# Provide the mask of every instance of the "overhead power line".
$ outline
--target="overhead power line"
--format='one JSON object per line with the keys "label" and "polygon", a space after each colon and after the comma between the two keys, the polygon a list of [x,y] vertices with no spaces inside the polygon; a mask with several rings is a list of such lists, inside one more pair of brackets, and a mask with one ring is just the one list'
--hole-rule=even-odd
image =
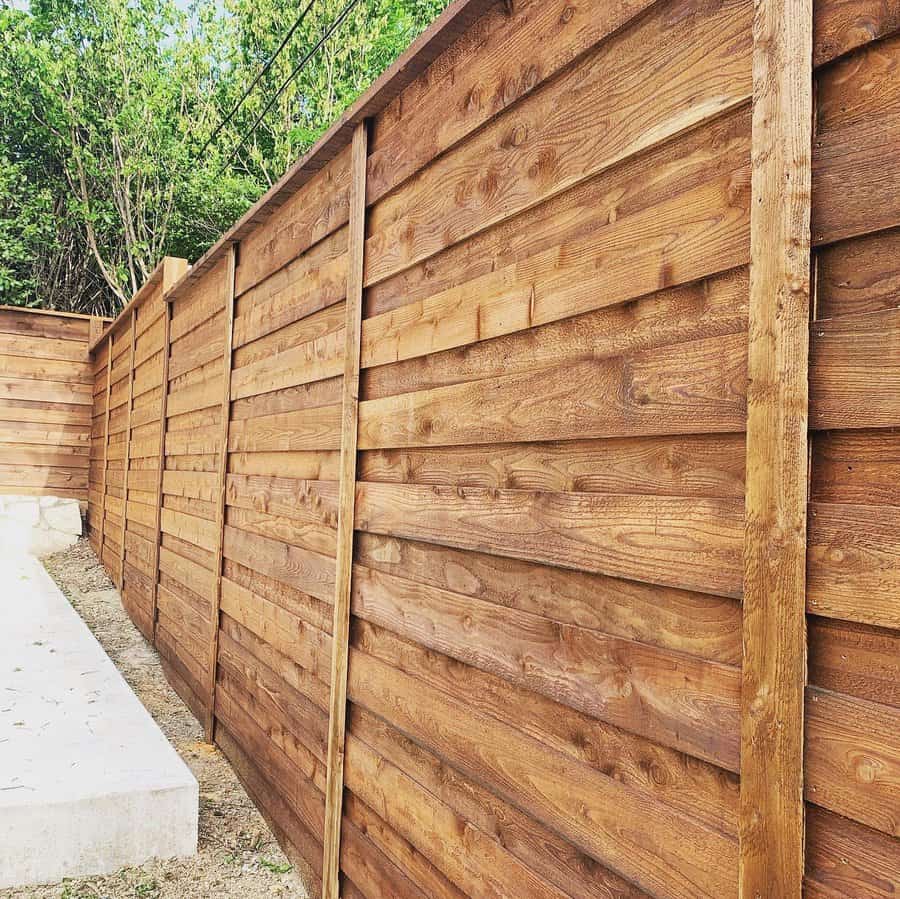
{"label": "overhead power line", "polygon": [[341,12],[337,15],[317,42],[304,56],[299,63],[281,84],[253,123],[249,130],[243,135],[220,170],[220,174],[228,168],[235,158],[242,147],[251,136],[288,85],[300,74],[309,62],[343,22],[354,7],[358,4],[359,0],[349,0]]}
{"label": "overhead power line", "polygon": [[198,157],[202,155],[237,112],[241,106],[262,78],[269,70],[307,16],[316,0],[309,0],[282,40],[278,47],[265,63],[230,111],[220,122],[208,138],[199,152]]}

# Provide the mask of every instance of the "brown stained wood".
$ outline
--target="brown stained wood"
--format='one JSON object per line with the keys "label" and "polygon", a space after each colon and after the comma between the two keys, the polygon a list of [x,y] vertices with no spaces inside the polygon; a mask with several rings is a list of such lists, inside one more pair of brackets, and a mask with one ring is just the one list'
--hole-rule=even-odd
{"label": "brown stained wood", "polygon": [[333,600],[335,577],[334,558],[304,548],[287,545],[263,536],[242,532],[225,524],[224,552],[225,558],[250,568],[330,604]]}
{"label": "brown stained wood", "polygon": [[890,899],[900,891],[900,854],[897,840],[837,815],[810,805],[808,809],[808,831],[806,895],[817,895],[814,890],[821,889],[828,899],[853,896],[857,899]]}
{"label": "brown stained wood", "polygon": [[[456,887],[409,841],[405,839],[384,820],[363,802],[348,788],[344,801],[345,820],[357,830],[366,834],[366,839],[414,883],[426,892],[431,899],[465,899],[465,895]],[[345,899],[349,899],[345,870],[345,876],[342,894]]]}
{"label": "brown stained wood", "polygon": [[134,308],[132,309],[129,326],[130,344],[128,359],[128,392],[126,402],[126,420],[124,426],[125,432],[123,466],[123,484],[122,488],[123,510],[119,543],[120,547],[118,588],[122,592],[124,584],[125,533],[127,522],[124,506],[128,496],[128,479],[130,460],[131,426],[131,416],[133,396],[134,376],[135,322]]}
{"label": "brown stained wood", "polygon": [[[900,291],[900,228],[867,235],[820,248],[816,255],[817,265],[816,314],[817,319],[827,319],[845,315],[880,311],[897,307]],[[900,0],[897,4],[900,14]]]}
{"label": "brown stained wood", "polygon": [[900,606],[897,601],[900,589],[900,521],[895,507],[821,503],[814,503],[810,505],[808,567],[808,611],[814,614],[878,626],[900,629]]}
{"label": "brown stained wood", "polygon": [[329,405],[295,412],[274,414],[234,421],[229,430],[228,452],[247,452],[274,451],[278,452],[340,450],[341,418],[341,405]]}
{"label": "brown stained wood", "polygon": [[236,305],[234,344],[236,351],[279,330],[304,319],[329,310],[342,301],[346,295],[347,231],[346,226],[325,239],[239,298]]}
{"label": "brown stained wood", "polygon": [[363,331],[363,367],[402,360],[515,332],[639,297],[665,286],[683,284],[747,262],[748,209],[744,159],[730,173],[629,215],[622,209],[611,222],[583,238],[555,246],[419,301],[366,319]]}
{"label": "brown stained wood", "polygon": [[740,887],[742,897],[800,897],[804,871],[803,741],[806,664],[805,606],[807,447],[807,385],[810,302],[810,207],[812,124],[812,0],[758,0],[754,10],[751,247],[747,409],[746,528],[744,544],[743,659],[741,746]]}
{"label": "brown stained wood", "polygon": [[[414,352],[428,353],[401,361],[366,369],[362,374],[362,398],[368,400],[503,375],[524,374],[559,363],[563,359],[578,361],[611,358],[629,353],[653,350],[666,354],[668,347],[694,340],[726,335],[747,329],[748,268],[741,268],[687,285],[663,290],[623,303],[565,319],[490,338],[486,321],[479,322],[477,342],[433,353],[427,340]],[[365,337],[367,326],[378,319],[364,321],[363,332]],[[395,311],[402,314],[407,307]]]}
{"label": "brown stained wood", "polygon": [[227,476],[226,497],[228,506],[291,518],[301,522],[323,525],[329,528],[338,528],[338,514],[339,484],[332,481],[320,481],[311,479],[299,480],[292,477],[267,477],[232,474]]}
{"label": "brown stained wood", "polygon": [[342,373],[345,336],[344,330],[337,330],[281,352],[256,361],[236,370],[231,379],[231,399],[238,399],[297,385],[336,377]]}
{"label": "brown stained wood", "polygon": [[339,462],[339,451],[319,451],[311,450],[298,452],[273,452],[231,453],[229,457],[229,469],[232,473],[249,477],[285,477],[303,480],[336,481],[338,476]]}
{"label": "brown stained wood", "polygon": [[[590,715],[660,743],[733,770],[739,769],[739,734],[740,674],[739,669],[695,659],[469,598],[459,594],[357,567],[354,572],[352,612],[358,617],[393,630],[411,640],[574,707]],[[529,659],[527,670],[522,671],[522,658]]]}
{"label": "brown stained wood", "polygon": [[230,422],[230,391],[233,366],[232,359],[235,296],[237,279],[238,244],[233,244],[228,258],[226,298],[222,324],[223,331],[219,348],[222,354],[222,395],[220,403],[219,451],[216,469],[217,484],[215,493],[216,515],[214,523],[215,540],[212,546],[204,547],[215,551],[214,571],[216,587],[212,598],[211,631],[208,653],[207,669],[209,673],[207,710],[208,714],[204,726],[207,742],[214,744],[216,704],[216,668],[218,660],[219,615],[222,593],[222,573],[224,542],[224,532],[226,525],[226,490],[228,439]]}
{"label": "brown stained wood", "polygon": [[813,158],[812,234],[815,244],[828,243],[900,225],[900,193],[896,189],[900,156],[900,90],[896,73],[900,36],[895,35],[885,40],[871,43],[819,73],[817,80],[817,97],[821,97],[821,107],[817,99],[817,124]]}
{"label": "brown stained wood", "polygon": [[741,596],[741,546],[744,524],[743,508],[736,501],[574,493],[546,494],[533,491],[427,487],[362,483],[357,485],[356,527],[365,532],[420,540],[668,586],[734,597]]}
{"label": "brown stained wood", "polygon": [[[744,103],[750,95],[750,4],[742,0],[685,4],[678,16],[669,16],[663,3],[552,81],[541,86],[511,112],[500,116],[468,140],[461,149],[441,157],[400,190],[373,207],[367,244],[365,285],[374,284],[515,213],[525,209],[621,161],[672,138],[714,116]],[[665,66],[651,75],[644,62],[649,58],[665,59]],[[587,119],[605,123],[600,134],[582,126]],[[668,76],[672,70],[680,71],[678,80]]]}
{"label": "brown stained wood", "polygon": [[[370,205],[509,106],[515,104],[599,42],[619,30],[651,4],[645,0],[607,4],[596,0],[575,6],[564,0],[521,0],[509,8],[498,4],[374,120],[373,146],[368,165],[367,200]],[[420,138],[414,142],[405,138],[412,132]]]}
{"label": "brown stained wood", "polygon": [[233,356],[235,370],[317,339],[342,328],[344,323],[346,313],[343,303],[337,303],[326,308],[302,317],[235,349]]}
{"label": "brown stained wood", "polygon": [[814,3],[813,64],[818,67],[869,43],[884,38],[900,28],[900,4],[895,0],[818,0]]}
{"label": "brown stained wood", "polygon": [[[226,559],[223,568],[223,575],[234,584],[249,590],[311,625],[318,630],[330,634],[332,623],[332,612],[330,604],[317,599],[306,593],[248,567]],[[327,707],[327,697],[323,705]]]}
{"label": "brown stained wood", "polygon": [[[625,899],[643,899],[647,894],[603,867],[533,818],[496,796],[361,707],[355,705],[350,708],[349,733],[409,776],[472,825],[493,836],[503,847],[533,870],[561,888],[586,899],[610,899],[611,895]],[[356,821],[357,802],[353,792],[355,769],[351,762],[347,772],[351,782],[345,801],[345,814]],[[418,882],[434,890],[442,887],[408,860],[405,867]]]}
{"label": "brown stained wood", "polygon": [[900,709],[900,631],[811,616],[809,622],[809,684],[835,692],[894,707]]}
{"label": "brown stained wood", "polygon": [[727,435],[688,435],[681,437],[658,437],[428,448],[405,450],[373,450],[360,453],[358,480],[385,483],[407,483],[423,485],[523,489],[553,492],[565,491],[743,498],[745,449],[743,434]]}
{"label": "brown stained wood", "polygon": [[228,506],[226,510],[226,523],[237,530],[266,537],[284,544],[306,549],[326,555],[334,555],[336,547],[336,536],[335,529],[320,522],[300,521],[295,517],[280,516],[267,512],[262,512]]}
{"label": "brown stained wood", "polygon": [[327,380],[314,382],[278,390],[271,393],[254,396],[232,402],[232,422],[240,422],[269,415],[318,408],[325,406],[339,406],[341,398],[342,375]]}
{"label": "brown stained wood", "polygon": [[850,315],[813,323],[810,341],[809,402],[810,427],[816,429],[886,427],[900,426],[900,307],[888,310]]}
{"label": "brown stained wood", "polygon": [[900,761],[897,754],[897,736],[900,731],[900,710],[810,687],[807,694],[806,713],[805,792],[807,800],[894,837],[900,837]]}
{"label": "brown stained wood", "polygon": [[651,350],[604,359],[566,359],[564,349],[553,367],[361,402],[360,406],[359,449],[517,442],[524,440],[554,440],[704,433],[737,433],[744,430],[746,421],[746,334],[740,333],[680,344],[664,354]]}
{"label": "brown stained wood", "polygon": [[[632,790],[582,765],[573,777],[573,763],[520,732],[487,717],[359,651],[352,650],[348,679],[348,696],[442,756],[468,776],[491,784],[493,789],[568,838],[590,855],[648,891],[676,897],[737,897],[736,867],[738,846],[731,839],[665,807],[647,795]],[[646,820],[653,820],[656,839],[650,845],[645,838]]]}
{"label": "brown stained wood", "polygon": [[368,154],[368,124],[364,121],[357,126],[351,147],[347,269],[346,314],[341,422],[339,486],[333,627],[332,632],[331,679],[322,891],[323,899],[340,899],[341,836],[343,812],[345,735],[347,700],[347,675],[356,493],[355,489],[358,434],[360,355],[366,222],[366,165]]}
{"label": "brown stained wood", "polygon": [[[749,261],[749,216],[750,106],[749,102],[645,153],[628,159],[537,206],[502,221],[367,290],[364,303],[366,318],[414,303],[426,303],[432,297],[497,271],[524,264],[553,247],[592,246],[612,251],[603,254],[600,264],[616,274],[601,289],[606,306],[619,280],[626,294],[651,280],[652,258],[657,258],[656,279],[644,291],[659,290],[683,279],[688,270],[708,273]],[[641,228],[653,234],[654,224],[647,211],[658,207],[672,214],[673,202],[681,206],[681,218],[688,221],[704,217],[702,210],[692,210],[688,198],[700,199],[704,188],[727,179],[727,189],[720,198],[719,220],[709,220],[706,232],[698,244],[674,240],[671,253],[660,246],[645,248]],[[646,263],[632,272],[627,263],[630,255]],[[671,223],[677,234],[685,228],[680,218]],[[711,258],[705,258],[708,240]],[[585,243],[593,234],[593,244]]]}
{"label": "brown stained wood", "polygon": [[739,664],[741,656],[740,605],[732,600],[657,586],[448,547],[359,533],[356,548],[356,561],[367,568],[493,603],[501,608],[516,609],[562,623],[570,624],[724,663]]}
{"label": "brown stained wood", "polygon": [[436,861],[438,867],[468,895],[488,894],[503,895],[509,884],[516,883],[517,895],[525,899],[564,899],[568,894],[536,874],[498,843],[437,799],[399,768],[381,757],[351,733],[347,738],[347,787],[369,805],[383,810],[387,822],[428,858]]}
{"label": "brown stained wood", "polygon": [[274,213],[264,225],[255,229],[244,241],[244,259],[237,276],[235,291],[238,296],[347,222],[352,200],[348,197],[352,189],[352,147],[347,147],[279,208]]}
{"label": "brown stained wood", "polygon": [[879,505],[900,506],[900,430],[880,430],[832,431],[813,434],[813,448],[810,499],[816,502],[875,506]]}

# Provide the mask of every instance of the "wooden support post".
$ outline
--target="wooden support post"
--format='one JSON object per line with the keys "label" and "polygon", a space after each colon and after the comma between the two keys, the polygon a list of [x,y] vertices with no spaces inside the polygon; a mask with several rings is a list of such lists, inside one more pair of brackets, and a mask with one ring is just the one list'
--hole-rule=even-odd
{"label": "wooden support post", "polygon": [[135,345],[136,311],[132,309],[130,321],[129,380],[127,404],[127,412],[125,432],[125,449],[123,463],[122,498],[122,520],[120,534],[120,548],[118,588],[122,592],[124,585],[125,542],[127,523],[127,499],[131,433],[131,424],[133,397]]}
{"label": "wooden support post", "polygon": [[111,388],[112,346],[112,335],[107,337],[107,351],[104,426],[104,441],[101,492],[101,501],[98,543],[98,554],[102,566],[105,534],[106,512],[107,472],[108,461],[110,404]]}
{"label": "wooden support post", "polygon": [[166,300],[166,295],[188,268],[187,260],[173,257],[165,257],[163,261],[162,287],[164,327],[163,346],[163,361],[161,381],[160,418],[157,481],[155,509],[156,514],[155,531],[155,542],[153,560],[154,583],[151,602],[152,643],[156,646],[156,638],[158,614],[159,563],[161,539],[161,518],[164,474],[165,470],[165,450],[169,363],[171,336],[171,306]]}
{"label": "wooden support post", "polygon": [[365,232],[365,209],[367,149],[367,125],[365,121],[357,126],[353,136],[350,197],[346,310],[346,334],[342,402],[341,452],[339,474],[339,502],[332,654],[322,894],[324,899],[339,899],[340,839],[341,834],[349,645],[350,600],[353,556],[362,304]]}
{"label": "wooden support post", "polygon": [[749,314],[748,388],[741,762],[740,849],[740,892],[742,897],[801,897],[804,867],[803,732],[806,667],[805,594],[808,447],[807,421],[810,288],[810,226],[812,107],[812,0],[755,0],[753,64],[751,259]]}
{"label": "wooden support post", "polygon": [[230,402],[236,269],[239,250],[238,243],[230,246],[228,273],[229,284],[226,305],[225,335],[223,357],[223,394],[221,408],[221,421],[220,442],[217,469],[218,478],[217,489],[217,516],[216,520],[217,540],[215,565],[216,579],[211,618],[212,630],[208,669],[209,673],[207,712],[204,726],[207,742],[212,743],[215,738],[215,706],[220,608],[221,600],[228,452],[228,439],[230,419]]}
{"label": "wooden support post", "polygon": [[90,356],[90,350],[98,341],[104,328],[105,319],[99,316],[91,315],[89,322],[89,328],[88,353]]}

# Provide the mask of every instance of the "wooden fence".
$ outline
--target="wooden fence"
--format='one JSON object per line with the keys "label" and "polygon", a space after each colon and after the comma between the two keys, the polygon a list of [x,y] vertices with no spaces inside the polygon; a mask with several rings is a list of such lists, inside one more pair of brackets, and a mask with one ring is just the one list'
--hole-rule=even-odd
{"label": "wooden fence", "polygon": [[91,421],[91,392],[92,376],[88,349],[89,337],[109,320],[67,313],[0,306],[0,495],[50,495],[88,501],[88,461]]}
{"label": "wooden fence", "polygon": [[458,2],[196,266],[169,259],[95,346],[90,536],[138,625],[159,650],[173,683],[225,752],[286,845],[311,867],[329,897],[487,897],[891,896],[900,891],[900,78],[900,6],[888,0],[693,0]]}

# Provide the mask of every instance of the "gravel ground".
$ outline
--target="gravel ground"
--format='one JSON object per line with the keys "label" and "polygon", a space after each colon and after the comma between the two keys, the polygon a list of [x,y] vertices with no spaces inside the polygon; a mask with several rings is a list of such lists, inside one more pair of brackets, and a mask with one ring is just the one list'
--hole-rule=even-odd
{"label": "gravel ground", "polygon": [[71,879],[60,884],[0,891],[0,899],[194,899],[210,897],[257,899],[264,897],[309,897],[300,875],[290,865],[265,822],[242,787],[229,764],[219,750],[203,741],[202,727],[165,680],[156,652],[149,646],[125,613],[118,595],[85,539],[69,550],[43,559],[47,570],[87,624],[134,691],[197,778],[200,789],[199,852],[194,858],[151,862],[136,868],[127,868],[108,876]]}

